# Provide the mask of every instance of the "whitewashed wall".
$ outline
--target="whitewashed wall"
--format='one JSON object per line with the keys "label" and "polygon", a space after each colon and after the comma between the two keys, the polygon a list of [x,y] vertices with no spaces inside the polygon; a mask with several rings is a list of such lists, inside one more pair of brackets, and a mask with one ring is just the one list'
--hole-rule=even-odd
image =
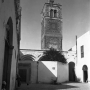
{"label": "whitewashed wall", "polygon": [[31,61],[31,79],[30,83],[37,83],[37,62],[35,61]]}
{"label": "whitewashed wall", "polygon": [[53,81],[51,80],[56,80],[57,78],[57,82],[60,83],[64,82],[69,80],[69,75],[68,71],[69,72],[67,63],[66,65],[65,65],[59,62],[49,61],[41,61],[43,62],[39,62],[38,75],[38,81],[44,83],[50,83]]}
{"label": "whitewashed wall", "polygon": [[45,83],[51,83],[53,79],[54,80],[55,80],[57,76],[57,62],[47,61],[41,61],[40,63],[39,61],[38,70],[38,82]]}
{"label": "whitewashed wall", "polygon": [[26,60],[28,61],[22,61],[18,63],[25,63],[23,64],[28,63],[29,64],[30,62],[31,66],[31,72],[30,79],[31,77],[30,82],[31,83],[38,83],[36,82],[41,83],[54,83],[52,82],[56,80],[58,82],[56,83],[61,83],[69,80],[69,75],[68,64],[63,64],[59,62],[55,61],[39,61],[37,65],[37,61],[32,61]]}
{"label": "whitewashed wall", "polygon": [[[81,79],[82,83],[83,81],[83,70],[82,69],[83,65],[87,65],[89,69],[90,67],[89,68],[90,60],[90,31],[87,32],[83,35],[77,39],[77,48],[78,60],[77,64],[78,62],[77,67],[78,68],[79,68],[81,69],[77,69],[77,74]],[[80,49],[83,44],[84,46],[84,58],[81,58],[81,53]],[[89,75],[88,79],[90,80],[90,70],[88,70],[88,75],[89,73],[88,77]]]}
{"label": "whitewashed wall", "polygon": [[69,81],[69,71],[68,64],[63,64],[59,62],[57,62],[57,83],[66,82],[64,81]]}
{"label": "whitewashed wall", "polygon": [[[88,69],[88,79],[90,82],[90,31],[87,32],[81,36],[79,38],[78,36],[77,43],[77,55],[78,59],[77,57],[77,63],[75,68],[76,74],[77,77],[81,79],[81,82],[83,82],[83,70],[82,69],[83,65],[87,65]],[[81,58],[81,46],[84,45],[84,58]],[[76,51],[76,47],[75,49],[76,46],[72,47],[72,50],[75,51]]]}

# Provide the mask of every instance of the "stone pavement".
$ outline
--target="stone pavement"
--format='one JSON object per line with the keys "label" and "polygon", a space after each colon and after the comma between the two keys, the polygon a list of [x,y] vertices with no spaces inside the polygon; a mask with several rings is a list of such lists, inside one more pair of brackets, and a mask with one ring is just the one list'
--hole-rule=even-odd
{"label": "stone pavement", "polygon": [[31,84],[29,85],[23,84],[18,88],[16,89],[19,90],[90,90],[90,84],[88,83],[64,83],[60,85],[44,84]]}

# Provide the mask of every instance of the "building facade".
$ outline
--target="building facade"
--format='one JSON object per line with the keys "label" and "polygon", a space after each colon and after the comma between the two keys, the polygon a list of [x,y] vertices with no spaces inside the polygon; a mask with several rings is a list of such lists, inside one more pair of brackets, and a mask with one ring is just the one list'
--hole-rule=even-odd
{"label": "building facade", "polygon": [[2,90],[2,83],[5,82],[6,82],[6,90],[14,90],[15,88],[16,74],[16,70],[18,69],[16,69],[18,57],[20,37],[20,23],[21,17],[20,19],[21,15],[20,2],[20,0],[0,0],[0,90]]}
{"label": "building facade", "polygon": [[[57,83],[59,83],[67,81],[75,81],[75,78],[74,67],[75,69],[74,62],[76,65],[76,55],[75,51],[63,51],[62,53],[65,57],[67,60],[67,64],[64,65],[64,66],[58,62],[56,61],[49,61],[45,60],[44,62],[45,62],[45,66],[44,63],[42,63],[43,62],[38,60],[43,56],[43,52],[46,50],[21,50],[20,59],[18,63],[18,71],[21,78],[22,83],[30,84],[31,83],[53,83],[51,82],[57,79]],[[67,70],[61,74],[62,71],[60,70],[64,70],[63,69]],[[53,71],[55,75],[52,74]],[[74,63],[72,63],[73,60]],[[45,74],[46,73],[48,74]]]}
{"label": "building facade", "polygon": [[49,0],[48,3],[45,3],[41,13],[42,15],[41,30],[41,49],[47,49],[51,48],[51,47],[61,51],[62,49],[62,22],[61,18],[62,20],[61,9],[61,5],[59,4],[54,4],[54,0]]}
{"label": "building facade", "polygon": [[77,53],[76,66],[75,68],[76,72],[77,78],[79,78],[81,82],[90,82],[90,64],[89,66],[90,62],[90,31],[87,32],[81,36],[77,38],[77,48],[76,50],[76,45],[70,49],[72,49],[72,51],[76,51],[77,49]]}

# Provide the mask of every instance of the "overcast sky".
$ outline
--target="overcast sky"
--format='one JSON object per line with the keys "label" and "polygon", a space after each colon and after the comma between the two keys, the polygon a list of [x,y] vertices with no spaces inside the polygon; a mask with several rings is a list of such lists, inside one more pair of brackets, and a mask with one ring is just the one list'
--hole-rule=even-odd
{"label": "overcast sky", "polygon": [[[65,51],[69,49],[73,46],[75,45],[75,37],[77,34],[78,38],[80,36],[89,30],[90,30],[90,0],[55,0],[55,3],[60,3],[62,6],[62,18],[63,18],[62,20],[63,24],[62,28],[63,36],[63,50]],[[41,14],[40,14],[42,9],[45,2],[47,2],[47,0],[21,0],[22,13],[21,28],[21,43],[20,48],[23,49],[41,49]]]}

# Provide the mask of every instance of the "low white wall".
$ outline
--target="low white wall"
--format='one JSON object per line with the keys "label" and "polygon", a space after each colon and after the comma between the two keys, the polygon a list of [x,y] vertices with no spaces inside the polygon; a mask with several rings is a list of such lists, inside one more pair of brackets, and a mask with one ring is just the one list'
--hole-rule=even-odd
{"label": "low white wall", "polygon": [[49,61],[41,61],[43,62],[39,62],[38,67],[38,82],[43,83],[50,83],[54,81],[55,80],[57,80],[57,83],[61,83],[69,80],[68,66],[68,64],[63,64],[59,62]]}
{"label": "low white wall", "polygon": [[53,79],[54,80],[55,80],[57,76],[57,62],[47,61],[41,61],[40,63],[39,61],[38,68],[38,82],[45,83],[51,83]]}
{"label": "low white wall", "polygon": [[77,79],[80,79],[80,82],[83,82],[83,73],[82,66],[84,65],[80,64],[76,66],[75,67],[75,71]]}
{"label": "low white wall", "polygon": [[54,80],[58,81],[57,82],[57,83],[61,83],[69,80],[68,76],[69,78],[68,71],[68,65],[67,64],[63,64],[59,62],[55,61],[39,61],[37,64],[37,61],[24,61],[20,63],[29,63],[27,64],[31,63],[31,70],[30,83],[38,83],[36,82],[41,83],[53,83]]}
{"label": "low white wall", "polygon": [[30,76],[31,80],[30,83],[36,83],[37,81],[37,62],[35,61],[31,61],[31,78]]}
{"label": "low white wall", "polygon": [[64,81],[69,81],[69,71],[68,64],[63,64],[59,62],[57,64],[57,83],[66,82]]}

